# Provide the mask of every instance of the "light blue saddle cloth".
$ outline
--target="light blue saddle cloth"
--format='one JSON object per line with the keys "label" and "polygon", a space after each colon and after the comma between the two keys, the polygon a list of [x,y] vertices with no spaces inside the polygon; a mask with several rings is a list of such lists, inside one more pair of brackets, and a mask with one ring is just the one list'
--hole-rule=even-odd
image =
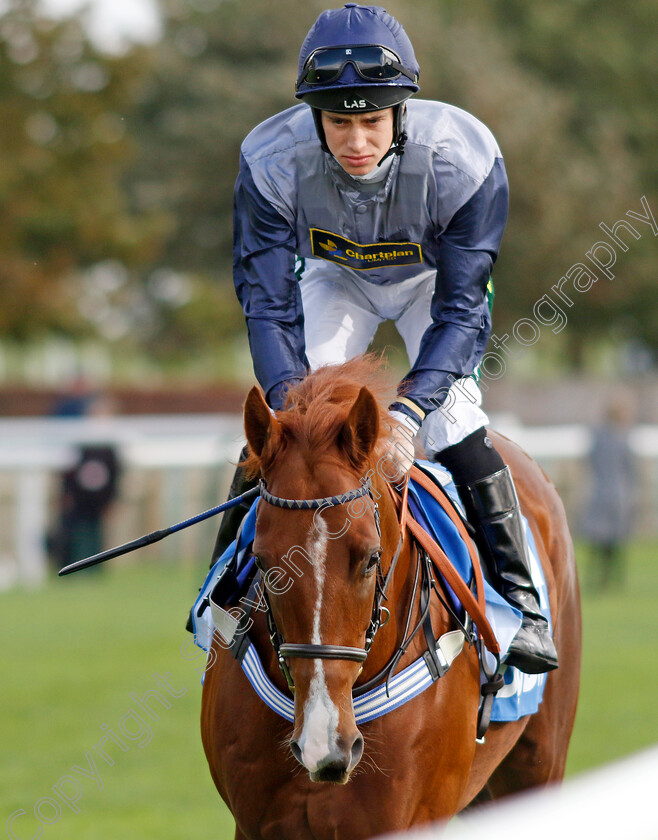
{"label": "light blue saddle cloth", "polygon": [[[214,627],[208,597],[229,561],[236,557],[235,569],[236,589],[242,590],[253,570],[251,547],[254,537],[258,498],[245,517],[237,543],[232,543],[208,573],[192,611],[193,630],[196,644],[205,650],[209,650]],[[468,548],[449,516],[432,496],[419,485],[412,481],[409,490],[409,506],[414,517],[444,550],[463,579],[468,583],[472,576],[472,565]],[[528,675],[508,666],[503,673],[505,683],[494,699],[491,720],[499,722],[513,721],[537,711],[543,695],[546,674]],[[501,648],[502,661],[521,624],[521,614],[505,600],[485,581],[486,614]],[[524,519],[529,551],[532,578],[540,597],[540,604],[550,624],[550,610],[544,575],[538,557],[533,535]],[[457,491],[449,473],[438,465],[420,460],[417,465],[441,484],[457,508],[463,513]],[[446,584],[446,589],[457,609],[462,607]],[[495,668],[495,659],[485,651],[490,669]]]}

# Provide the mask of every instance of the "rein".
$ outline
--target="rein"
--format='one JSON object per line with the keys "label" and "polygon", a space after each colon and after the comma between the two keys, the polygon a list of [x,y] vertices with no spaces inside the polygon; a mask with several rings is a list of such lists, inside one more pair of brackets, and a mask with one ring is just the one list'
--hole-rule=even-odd
{"label": "rein", "polygon": [[[459,599],[468,614],[475,623],[485,645],[490,652],[496,656],[500,653],[500,647],[493,630],[486,616],[486,605],[482,570],[474,543],[469,537],[463,522],[452,505],[442,495],[436,497],[442,507],[458,530],[468,548],[471,558],[476,588],[476,596],[462,579],[441,547],[434,540],[413,518],[409,518],[407,525],[413,536],[426,552]],[[434,485],[420,469],[413,465],[409,473],[419,485],[431,492]]]}
{"label": "rein", "polygon": [[[341,660],[364,662],[367,657],[378,629],[388,621],[389,612],[382,604],[392,578],[404,542],[404,531],[401,531],[399,542],[386,575],[381,570],[381,556],[377,563],[377,582],[371,618],[366,634],[365,644],[363,648],[335,645],[286,643],[276,626],[265,586],[262,587],[262,595],[267,606],[267,619],[270,638],[275,651],[280,668],[290,689],[294,691],[294,683],[286,661],[291,658],[299,658]],[[379,536],[381,537],[381,528],[379,507],[373,495],[370,479],[365,478],[361,487],[335,496],[315,499],[287,499],[273,495],[268,491],[264,480],[260,478],[259,485],[261,498],[268,504],[288,510],[314,510],[341,505],[367,495],[372,500],[375,525]]]}

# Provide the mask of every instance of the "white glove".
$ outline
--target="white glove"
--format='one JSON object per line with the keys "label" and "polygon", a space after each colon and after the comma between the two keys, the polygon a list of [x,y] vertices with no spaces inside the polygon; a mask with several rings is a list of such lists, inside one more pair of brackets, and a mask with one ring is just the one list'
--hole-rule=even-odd
{"label": "white glove", "polygon": [[[386,441],[386,461],[391,465],[386,467],[386,476],[389,480],[400,481],[405,477],[413,464],[415,456],[415,446],[414,441],[420,425],[407,415],[401,412],[393,411],[389,415],[391,419],[390,432]],[[397,471],[397,475],[393,474]]]}

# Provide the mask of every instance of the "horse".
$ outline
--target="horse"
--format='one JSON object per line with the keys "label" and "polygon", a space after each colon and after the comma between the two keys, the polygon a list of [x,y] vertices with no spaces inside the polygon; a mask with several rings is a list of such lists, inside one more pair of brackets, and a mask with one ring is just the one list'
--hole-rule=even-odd
{"label": "horse", "polygon": [[[400,521],[388,479],[379,468],[387,434],[387,374],[369,355],[340,365],[321,367],[289,391],[285,410],[272,413],[257,387],[249,392],[244,407],[244,423],[249,452],[246,469],[262,478],[253,550],[260,573],[276,585],[262,587],[264,602],[253,613],[249,635],[271,682],[295,701],[293,725],[266,706],[251,687],[236,659],[214,640],[203,686],[201,716],[202,739],[212,778],[236,822],[235,840],[359,840],[451,817],[472,804],[561,780],[577,704],[580,661],[580,602],[573,548],[562,503],[552,483],[534,461],[506,437],[490,433],[514,476],[523,511],[530,525],[547,582],[559,668],[547,675],[543,701],[536,713],[511,723],[491,723],[485,738],[476,739],[481,676],[477,645],[466,644],[445,675],[411,701],[357,728],[352,692],[377,681],[410,627],[419,622],[421,608],[415,544]],[[429,609],[436,638],[455,629],[455,618],[445,604],[433,597]],[[414,635],[394,668],[397,672],[424,654],[423,632]],[[295,571],[283,586],[283,557]],[[315,506],[286,504],[287,500],[319,500]]]}

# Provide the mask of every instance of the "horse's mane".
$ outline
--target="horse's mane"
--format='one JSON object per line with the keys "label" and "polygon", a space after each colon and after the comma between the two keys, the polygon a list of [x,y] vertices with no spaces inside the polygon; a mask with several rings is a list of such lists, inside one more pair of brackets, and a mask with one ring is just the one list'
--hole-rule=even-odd
{"label": "horse's mane", "polygon": [[[335,440],[339,429],[346,419],[363,386],[367,387],[376,399],[380,422],[379,440],[386,438],[390,434],[387,408],[395,398],[394,383],[382,357],[374,354],[365,354],[339,365],[329,365],[321,367],[288,390],[283,410],[275,413],[283,432],[282,444],[284,448],[287,441],[294,440],[316,458],[327,450]],[[250,475],[257,474],[261,469],[265,471],[281,451],[268,451],[267,446],[259,458],[252,453],[243,464]]]}

